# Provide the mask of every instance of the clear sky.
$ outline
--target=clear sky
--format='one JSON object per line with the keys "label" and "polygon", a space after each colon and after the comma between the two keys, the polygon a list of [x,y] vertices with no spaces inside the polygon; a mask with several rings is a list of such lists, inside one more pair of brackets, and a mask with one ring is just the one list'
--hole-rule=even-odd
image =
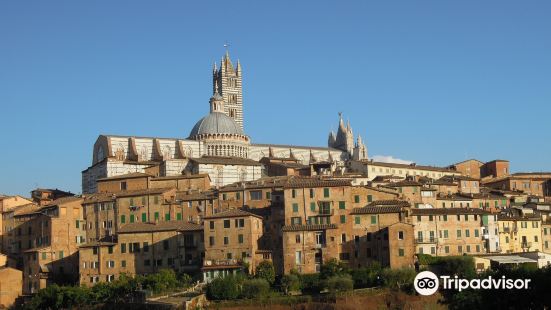
{"label": "clear sky", "polygon": [[431,165],[446,165],[473,157],[482,160],[509,159],[513,171],[551,170],[551,1],[514,0],[410,1],[138,1],[0,1],[0,193],[28,195],[33,187],[54,187],[80,192],[81,171],[91,164],[94,139],[101,133],[185,138],[196,121],[208,112],[208,100],[211,94],[211,69],[214,61],[219,61],[224,52],[223,43],[229,41],[231,58],[241,60],[244,72],[244,96],[245,130],[254,142],[308,145],[326,145],[328,131],[337,126],[339,110],[350,119],[354,132],[366,139],[369,155],[385,155]]}

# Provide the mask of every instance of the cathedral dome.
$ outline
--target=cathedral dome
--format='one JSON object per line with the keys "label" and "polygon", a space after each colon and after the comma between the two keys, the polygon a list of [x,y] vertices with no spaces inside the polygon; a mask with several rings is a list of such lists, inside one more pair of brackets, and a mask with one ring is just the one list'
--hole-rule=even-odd
{"label": "cathedral dome", "polygon": [[192,129],[190,133],[190,138],[198,135],[211,134],[227,134],[244,135],[243,131],[237,123],[233,119],[222,112],[215,112],[213,111],[198,121]]}

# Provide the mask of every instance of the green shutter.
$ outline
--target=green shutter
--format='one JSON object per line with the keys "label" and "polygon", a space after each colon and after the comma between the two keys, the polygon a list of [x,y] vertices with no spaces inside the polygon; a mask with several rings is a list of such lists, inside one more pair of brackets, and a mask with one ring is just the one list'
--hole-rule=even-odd
{"label": "green shutter", "polygon": [[126,222],[126,218],[125,215],[121,215],[121,224],[124,224]]}
{"label": "green shutter", "polygon": [[346,224],[346,216],[345,215],[341,215],[340,218],[340,222],[344,224],[345,222]]}
{"label": "green shutter", "polygon": [[135,220],[133,213],[131,216],[130,214],[130,223],[134,223],[134,219]]}
{"label": "green shutter", "polygon": [[310,209],[311,211],[315,211],[316,209],[316,204],[315,202],[311,202],[310,205]]}
{"label": "green shutter", "polygon": [[145,222],[143,223],[147,222],[147,214],[146,213],[142,213],[142,222]]}
{"label": "green shutter", "polygon": [[377,222],[377,216],[373,215],[371,217],[371,224],[376,224]]}
{"label": "green shutter", "polygon": [[355,195],[354,197],[355,203],[359,203],[360,202],[360,198],[359,195]]}
{"label": "green shutter", "polygon": [[372,202],[373,200],[373,199],[372,195],[368,195],[367,198],[368,202]]}
{"label": "green shutter", "polygon": [[294,203],[292,204],[293,212],[298,212],[298,203]]}
{"label": "green shutter", "polygon": [[159,219],[159,212],[155,212],[154,215],[155,222],[156,221],[160,220]]}
{"label": "green shutter", "polygon": [[76,220],[76,228],[78,229],[80,225],[80,224],[79,220]]}
{"label": "green shutter", "polygon": [[177,213],[177,220],[180,220],[178,221],[182,220],[182,213]]}
{"label": "green shutter", "polygon": [[359,225],[361,221],[361,220],[360,216],[355,216],[355,224]]}
{"label": "green shutter", "polygon": [[324,188],[324,197],[326,197],[326,198],[330,196],[330,193],[329,188]]}
{"label": "green shutter", "polygon": [[165,215],[165,219],[166,221],[170,221],[170,213],[166,213]]}
{"label": "green shutter", "polygon": [[339,209],[345,209],[346,207],[345,201],[339,201]]}

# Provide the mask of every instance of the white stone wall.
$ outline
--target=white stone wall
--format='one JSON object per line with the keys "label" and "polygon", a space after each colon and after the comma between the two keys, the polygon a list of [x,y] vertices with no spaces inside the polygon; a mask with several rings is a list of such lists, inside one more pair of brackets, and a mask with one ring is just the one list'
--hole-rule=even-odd
{"label": "white stone wall", "polygon": [[[499,231],[498,226],[497,215],[493,214],[487,216],[488,220],[488,226],[486,227],[482,226],[481,230],[483,235],[483,239],[487,240],[486,249],[488,252],[493,253],[497,252],[500,247],[499,242]],[[485,238],[487,234],[487,239]]]}
{"label": "white stone wall", "polygon": [[214,186],[222,186],[241,181],[251,181],[257,179],[261,177],[262,170],[262,166],[252,166],[230,165],[202,164],[198,164],[195,168],[194,173],[208,173],[211,179],[211,184]]}
{"label": "white stone wall", "polygon": [[329,160],[329,152],[335,161],[345,161],[348,157],[348,153],[340,150],[328,148],[318,148],[320,147],[311,148],[304,146],[290,146],[292,147],[275,145],[258,145],[252,144],[250,147],[249,158],[257,161],[264,157],[269,157],[269,149],[271,146],[274,157],[290,157],[290,150],[292,150],[294,156],[304,164],[309,164],[310,158],[310,150],[318,161],[325,161]]}
{"label": "white stone wall", "polygon": [[354,171],[368,175],[368,179],[372,180],[378,176],[394,175],[404,177],[407,175],[414,176],[426,176],[434,179],[438,179],[443,176],[450,175],[460,175],[460,172],[450,171],[444,171],[437,168],[433,169],[419,169],[414,166],[394,167],[388,167],[383,165],[379,165],[375,163],[371,163],[358,161],[350,161],[350,168]]}

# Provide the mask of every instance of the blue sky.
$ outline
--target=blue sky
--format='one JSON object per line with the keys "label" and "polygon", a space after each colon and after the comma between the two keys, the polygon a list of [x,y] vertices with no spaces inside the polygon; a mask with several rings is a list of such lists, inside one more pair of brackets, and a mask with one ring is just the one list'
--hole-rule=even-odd
{"label": "blue sky", "polygon": [[208,111],[208,100],[211,94],[211,67],[224,53],[223,43],[229,41],[231,58],[239,58],[243,64],[245,129],[254,142],[308,145],[326,145],[328,131],[336,126],[340,110],[367,142],[370,155],[389,155],[423,164],[444,165],[474,157],[484,161],[497,158],[510,160],[513,171],[551,170],[551,132],[549,128],[551,107],[551,1],[426,1],[411,1],[196,1],[0,1],[0,176],[0,193],[27,194],[34,187],[57,187],[80,193],[80,172],[90,165],[93,144],[100,133],[185,138],[196,121]]}

